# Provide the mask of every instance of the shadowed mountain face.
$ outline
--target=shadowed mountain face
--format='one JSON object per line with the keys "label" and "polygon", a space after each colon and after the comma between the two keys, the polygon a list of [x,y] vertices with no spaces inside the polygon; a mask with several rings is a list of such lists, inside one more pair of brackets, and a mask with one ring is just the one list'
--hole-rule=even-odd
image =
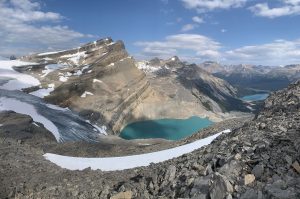
{"label": "shadowed mountain face", "polygon": [[252,65],[234,65],[224,66],[214,62],[206,62],[198,65],[203,69],[211,73],[215,76],[223,79],[227,81],[231,84],[238,88],[238,94],[242,96],[259,92],[264,91],[275,91],[284,88],[292,82],[293,82],[300,78],[300,65],[290,65],[283,67],[258,66]]}
{"label": "shadowed mountain face", "polygon": [[97,124],[106,125],[108,133],[118,133],[127,124],[131,122],[148,119],[178,118],[188,118],[192,116],[207,117],[213,121],[219,121],[234,116],[238,113],[227,113],[231,111],[248,111],[244,103],[236,97],[236,90],[227,82],[211,75],[195,65],[181,62],[177,56],[167,60],[154,59],[148,63],[144,62],[136,63],[134,59],[128,55],[122,41],[113,42],[109,37],[82,46],[78,48],[69,50],[36,54],[21,58],[22,60],[37,63],[36,65],[19,67],[15,70],[35,76],[41,83],[41,87],[32,87],[24,90],[27,92],[40,94],[42,89],[50,91],[47,95],[42,96],[48,102],[69,108],[85,118]]}

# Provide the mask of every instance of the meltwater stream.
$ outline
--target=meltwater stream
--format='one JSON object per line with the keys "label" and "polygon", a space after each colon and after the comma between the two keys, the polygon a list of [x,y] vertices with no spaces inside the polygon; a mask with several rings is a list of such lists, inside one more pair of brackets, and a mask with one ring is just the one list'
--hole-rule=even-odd
{"label": "meltwater stream", "polygon": [[42,99],[35,96],[24,93],[20,91],[14,91],[4,90],[0,89],[0,110],[11,110],[20,113],[29,115],[32,114],[33,120],[42,123],[56,138],[58,142],[75,141],[83,140],[91,142],[96,141],[101,133],[99,129],[83,119],[79,116],[68,109],[61,108],[57,106],[45,103]]}

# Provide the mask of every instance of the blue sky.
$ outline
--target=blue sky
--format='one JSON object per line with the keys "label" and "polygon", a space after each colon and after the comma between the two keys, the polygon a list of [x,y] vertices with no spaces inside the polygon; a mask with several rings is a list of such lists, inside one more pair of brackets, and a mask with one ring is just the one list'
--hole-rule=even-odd
{"label": "blue sky", "polygon": [[43,51],[56,50],[78,46],[80,44],[109,36],[116,40],[123,40],[129,53],[138,59],[149,59],[153,57],[167,58],[176,55],[185,60],[198,63],[208,60],[229,64],[245,63],[250,64],[275,65],[282,65],[296,63],[300,63],[300,0],[193,0],[87,0],[0,0],[0,55],[7,56],[12,54],[19,55]]}

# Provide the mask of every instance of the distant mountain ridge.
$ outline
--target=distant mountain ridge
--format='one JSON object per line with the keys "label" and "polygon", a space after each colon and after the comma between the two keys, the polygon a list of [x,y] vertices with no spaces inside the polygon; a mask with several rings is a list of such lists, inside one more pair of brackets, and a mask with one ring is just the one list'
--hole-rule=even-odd
{"label": "distant mountain ridge", "polygon": [[[295,64],[293,65],[288,65],[284,67],[274,66],[248,65],[244,64],[234,65],[222,65],[218,63],[212,62],[204,62],[198,66],[209,72],[215,76],[223,79],[227,81],[231,84],[243,90],[241,94],[252,93],[250,92],[254,90],[273,91],[281,89],[300,78],[300,65]],[[245,88],[249,90],[245,92]]]}

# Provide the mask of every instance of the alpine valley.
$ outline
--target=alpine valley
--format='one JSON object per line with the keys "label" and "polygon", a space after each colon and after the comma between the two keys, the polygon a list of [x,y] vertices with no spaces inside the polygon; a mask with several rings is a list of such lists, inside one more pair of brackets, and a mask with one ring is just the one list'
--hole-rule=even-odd
{"label": "alpine valley", "polygon": [[[247,81],[247,92],[258,94],[263,90],[271,91],[276,89],[268,87],[269,79],[263,80],[264,74],[270,77],[282,88],[299,77],[297,66],[270,68],[264,67],[264,72],[253,66],[223,66],[209,61],[199,65],[183,62],[176,56],[166,60],[156,58],[148,61],[137,61],[128,54],[122,41],[114,41],[108,37],[73,49],[55,52],[39,53],[21,57],[17,60],[1,60],[0,119],[1,156],[0,171],[1,185],[0,194],[1,198],[188,198],[284,198],[298,198],[300,193],[299,184],[299,113],[300,85],[299,81],[280,91],[272,92],[265,102],[253,100],[249,101],[240,99],[242,84],[238,77]],[[199,126],[188,134],[175,141],[170,141],[167,137],[151,136],[151,132],[162,133],[164,128],[171,128],[171,135],[189,130],[184,128],[180,130],[171,123],[180,124],[181,120],[198,116],[197,125],[205,119],[210,122],[203,127]],[[148,121],[148,126],[138,128],[141,134],[150,129],[150,139],[123,139],[118,135],[127,124]],[[253,84],[258,80],[267,82],[257,87]],[[165,124],[157,120],[166,118],[172,119]],[[195,123],[182,123],[187,126]]]}

